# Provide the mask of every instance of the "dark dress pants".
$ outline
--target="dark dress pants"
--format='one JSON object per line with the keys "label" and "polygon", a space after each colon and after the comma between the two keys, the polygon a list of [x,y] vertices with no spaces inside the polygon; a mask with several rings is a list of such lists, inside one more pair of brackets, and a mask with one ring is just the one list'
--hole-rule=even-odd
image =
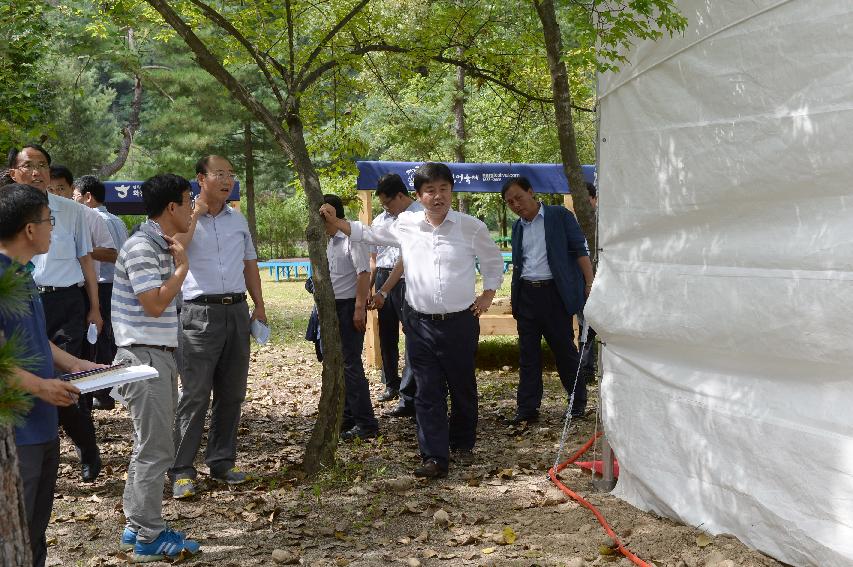
{"label": "dark dress pants", "polygon": [[364,370],[362,359],[362,354],[364,339],[364,332],[358,331],[353,324],[353,316],[355,312],[355,299],[336,300],[336,307],[340,330],[344,368],[345,390],[345,403],[343,424],[351,426],[358,425],[367,430],[373,431],[378,430],[378,422],[375,417],[370,397],[369,386]]}
{"label": "dark dress pants", "polygon": [[[86,309],[82,288],[74,287],[69,289],[40,294],[45,313],[48,338],[60,348],[77,357],[81,357],[86,327]],[[80,396],[77,404],[58,408],[59,423],[76,447],[82,463],[92,463],[97,459],[98,451],[91,411],[91,397]]]}
{"label": "dark dress pants", "polygon": [[34,567],[41,567],[45,565],[47,554],[47,547],[45,533],[51,517],[54,491],[56,483],[59,463],[59,440],[57,438],[47,443],[32,445],[17,445],[17,450],[19,465],[19,471],[23,486],[26,515]]}
{"label": "dark dress pants", "polygon": [[[472,450],[475,444],[478,415],[478,396],[475,375],[475,359],[479,336],[479,319],[467,310],[450,319],[436,320],[422,316],[407,309],[407,345],[417,388],[414,402],[418,427],[418,438],[422,459],[435,459],[441,467],[447,468],[450,450]],[[449,419],[447,403],[449,393],[451,406]]]}
{"label": "dark dress pants", "polygon": [[[97,363],[109,365],[113,363],[117,351],[111,321],[111,301],[113,284],[108,282],[98,284],[98,289],[100,313],[104,323],[94,346],[84,339],[83,344],[84,358]],[[111,388],[106,388],[87,395],[90,399],[94,397],[100,400],[108,400]],[[89,306],[88,298],[84,292],[85,307],[88,312]]]}
{"label": "dark dress pants", "polygon": [[[404,354],[404,365],[401,379],[398,373],[399,347],[399,331],[401,323],[405,335],[406,329],[405,314],[405,298],[406,288],[405,279],[401,278],[391,290],[382,308],[378,313],[380,341],[383,369],[383,381],[388,386],[400,390],[399,407],[409,409],[414,409],[414,397],[416,389],[407,348]],[[390,271],[378,268],[376,279],[376,290],[380,289],[388,279]],[[396,380],[392,383],[388,379],[389,374]],[[386,369],[394,369],[390,374]]]}
{"label": "dark dress pants", "polygon": [[[540,407],[543,395],[541,341],[544,338],[554,354],[561,382],[567,393],[571,392],[578,371],[579,355],[573,339],[573,315],[567,314],[555,284],[536,287],[521,281],[518,296],[519,305],[515,308],[520,351],[520,372],[517,396],[517,415],[522,418],[537,415]],[[571,410],[573,415],[583,414],[587,401],[585,378],[580,374],[576,385],[574,404]]]}
{"label": "dark dress pants", "polygon": [[[378,320],[380,351],[382,362],[382,375],[383,383],[388,387],[399,391],[401,379],[398,369],[399,357],[399,335],[400,319],[389,294],[381,309],[377,311]],[[386,282],[390,274],[390,270],[383,268],[377,268],[375,282],[375,290],[378,291]]]}

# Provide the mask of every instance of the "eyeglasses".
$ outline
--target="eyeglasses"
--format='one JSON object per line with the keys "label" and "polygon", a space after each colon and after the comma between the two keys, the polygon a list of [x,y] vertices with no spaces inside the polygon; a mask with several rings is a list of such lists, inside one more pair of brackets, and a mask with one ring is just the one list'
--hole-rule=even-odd
{"label": "eyeglasses", "polygon": [[219,179],[229,179],[233,181],[237,178],[235,174],[221,171],[216,171],[218,172],[206,173],[205,175],[212,178]]}
{"label": "eyeglasses", "polygon": [[40,224],[46,222],[50,222],[51,226],[55,226],[55,217],[52,215],[47,218],[31,221],[29,221],[33,224]]}
{"label": "eyeglasses", "polygon": [[49,169],[49,164],[45,162],[39,162],[35,163],[29,162],[24,162],[24,163],[14,168],[22,171],[26,171],[45,170]]}

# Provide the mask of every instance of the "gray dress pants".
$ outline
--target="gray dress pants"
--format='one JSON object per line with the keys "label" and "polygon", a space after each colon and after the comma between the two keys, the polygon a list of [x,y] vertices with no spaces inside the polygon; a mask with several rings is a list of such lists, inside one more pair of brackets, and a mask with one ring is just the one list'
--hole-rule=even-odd
{"label": "gray dress pants", "polygon": [[211,413],[205,460],[213,476],[222,476],[235,465],[238,427],[241,415],[241,407],[246,395],[250,349],[249,342],[250,318],[246,302],[227,305],[184,302],[181,313],[181,389],[174,429],[175,461],[170,473],[171,478],[196,478],[194,463],[203,436],[205,419],[210,406]]}

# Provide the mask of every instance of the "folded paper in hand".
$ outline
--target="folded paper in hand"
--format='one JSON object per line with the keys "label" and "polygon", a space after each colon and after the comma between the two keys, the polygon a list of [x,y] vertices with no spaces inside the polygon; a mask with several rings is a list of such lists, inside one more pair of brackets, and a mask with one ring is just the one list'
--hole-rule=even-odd
{"label": "folded paper in hand", "polygon": [[269,340],[271,332],[270,327],[262,321],[256,319],[251,322],[250,329],[251,334],[259,344],[263,345]]}

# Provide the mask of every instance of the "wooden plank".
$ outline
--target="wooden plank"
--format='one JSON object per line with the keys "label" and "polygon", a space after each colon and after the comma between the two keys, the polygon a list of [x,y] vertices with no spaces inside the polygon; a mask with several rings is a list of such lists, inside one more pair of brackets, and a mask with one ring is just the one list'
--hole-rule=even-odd
{"label": "wooden plank", "polygon": [[510,315],[498,315],[492,314],[491,310],[480,317],[480,336],[507,335],[517,335],[517,328],[515,319]]}
{"label": "wooden plank", "polygon": [[[368,367],[378,369],[382,367],[381,355],[379,339],[378,317],[376,311],[368,311],[365,338],[365,357]],[[358,193],[360,201],[359,221],[368,226],[372,221],[372,199],[373,191],[367,190],[360,190]]]}

